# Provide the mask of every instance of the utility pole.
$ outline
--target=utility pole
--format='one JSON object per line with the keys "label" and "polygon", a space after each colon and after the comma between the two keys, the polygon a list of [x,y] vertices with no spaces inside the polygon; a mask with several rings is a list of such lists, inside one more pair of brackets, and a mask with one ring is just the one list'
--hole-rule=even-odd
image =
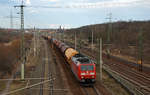
{"label": "utility pole", "polygon": [[76,37],[76,30],[75,33],[75,51],[76,49],[76,43],[77,45],[76,40],[77,40]]}
{"label": "utility pole", "polygon": [[[93,35],[94,29],[92,29],[92,53],[93,51]],[[94,27],[94,26],[93,25],[93,27]]]}
{"label": "utility pole", "polygon": [[102,57],[102,38],[100,38],[100,47],[99,45],[100,51],[100,55],[99,53],[100,57],[100,61],[98,62],[100,62],[99,67],[100,65],[100,81],[102,81],[102,66],[103,62]]}
{"label": "utility pole", "polygon": [[17,6],[13,6],[16,8],[16,7],[20,7],[21,14],[20,12],[21,16],[20,14],[21,18],[21,29],[22,35],[21,39],[22,37],[21,42],[21,56],[22,58],[21,63],[22,61],[21,68],[21,80],[24,80],[24,68],[25,60],[24,51],[25,53],[24,48],[24,9],[25,5],[23,5],[23,0],[22,0],[22,4]]}
{"label": "utility pole", "polygon": [[[80,37],[79,44],[79,52],[81,52],[81,42],[82,38]],[[79,34],[81,36],[81,31],[80,29]]]}
{"label": "utility pole", "polygon": [[13,27],[13,16],[12,11],[11,9],[10,16],[10,25],[12,29]]}
{"label": "utility pole", "polygon": [[38,30],[37,41],[37,52],[38,50],[37,55],[39,55],[39,52],[40,48],[39,50],[40,44],[39,46],[40,42],[40,30]]}
{"label": "utility pole", "polygon": [[109,24],[107,34],[107,43],[108,45],[106,53],[107,53],[107,58],[110,58],[110,45],[109,47],[110,41],[110,35],[112,32],[112,13],[109,13],[109,17],[105,19],[109,19]]}
{"label": "utility pole", "polygon": [[65,36],[66,38],[65,33],[65,27],[63,30],[63,34],[64,44],[65,42]]}
{"label": "utility pole", "polygon": [[63,37],[63,27],[60,31],[61,39],[62,42],[64,42]]}
{"label": "utility pole", "polygon": [[[36,55],[38,55],[38,34],[39,30],[37,28],[36,35]],[[47,34],[47,36],[48,36],[48,35]]]}
{"label": "utility pole", "polygon": [[108,15],[109,17],[105,19],[109,19],[109,24],[107,34],[107,43],[110,44],[110,35],[112,31],[112,13],[109,13]]}
{"label": "utility pole", "polygon": [[65,30],[63,26],[63,32],[62,30],[63,34],[63,42],[65,42],[64,36],[64,32]]}
{"label": "utility pole", "polygon": [[142,34],[143,36],[142,29],[140,29],[140,32],[138,37],[139,41],[138,46],[138,61],[139,67],[139,71],[142,71],[143,57],[142,58],[143,54],[143,38]]}
{"label": "utility pole", "polygon": [[55,29],[54,36],[55,39],[58,39],[56,33],[57,33],[57,29]]}
{"label": "utility pole", "polygon": [[61,25],[58,32],[59,36],[59,40],[62,41],[61,30],[62,32]]}
{"label": "utility pole", "polygon": [[36,32],[35,31],[36,31],[34,26],[34,55],[35,57],[36,55]]}

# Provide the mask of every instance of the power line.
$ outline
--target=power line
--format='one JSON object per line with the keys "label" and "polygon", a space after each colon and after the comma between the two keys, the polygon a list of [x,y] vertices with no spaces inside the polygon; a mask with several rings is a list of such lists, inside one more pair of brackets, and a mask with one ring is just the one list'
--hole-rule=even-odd
{"label": "power line", "polygon": [[61,6],[27,6],[25,7],[34,8],[64,8]]}
{"label": "power line", "polygon": [[37,86],[41,84],[47,83],[52,81],[56,79],[54,78],[52,79],[51,79],[40,82],[27,86],[26,86],[22,88],[17,89],[6,93],[3,95],[8,95],[13,94],[20,91],[31,88]]}
{"label": "power line", "polygon": [[13,28],[13,18],[19,18],[14,16],[13,17],[12,9],[10,12],[10,16],[3,17],[6,18],[10,18],[10,28],[14,29]]}

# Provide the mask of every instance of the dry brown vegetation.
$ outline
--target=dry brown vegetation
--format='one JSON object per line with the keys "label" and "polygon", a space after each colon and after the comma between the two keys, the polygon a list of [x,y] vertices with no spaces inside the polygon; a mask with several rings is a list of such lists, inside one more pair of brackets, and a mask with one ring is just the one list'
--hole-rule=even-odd
{"label": "dry brown vegetation", "polygon": [[[7,43],[13,40],[14,39],[18,39],[20,34],[20,32],[10,32],[10,30],[2,29],[0,29],[0,43]],[[17,31],[17,30],[16,29],[16,31]]]}
{"label": "dry brown vegetation", "polygon": [[[15,32],[8,32],[5,30],[1,31],[3,30],[0,30],[0,76],[3,75],[3,76],[7,74],[11,74],[13,70],[14,69],[17,62],[20,58],[20,45],[21,47],[20,41],[21,43],[20,38],[20,34]],[[30,42],[29,40],[31,40],[32,36],[33,35],[30,35],[26,34],[25,37],[25,42],[26,46],[29,46]],[[3,32],[4,31],[6,32]]]}
{"label": "dry brown vegetation", "polygon": [[16,40],[10,43],[12,44],[9,45],[1,44],[0,47],[0,72],[7,73],[11,74],[11,72],[14,67],[15,61],[18,59],[19,55],[19,51],[18,50],[20,46],[20,41],[18,40]]}
{"label": "dry brown vegetation", "polygon": [[[149,57],[150,49],[150,26],[150,21],[134,21],[130,22],[120,21],[118,22],[113,22],[112,24],[112,28],[110,33],[111,47],[111,51],[115,53],[116,49],[117,51],[119,50],[122,55],[125,55],[134,57],[136,59],[138,56],[138,43],[139,39],[138,38],[141,31],[143,35],[143,58],[145,63],[149,63],[150,61],[150,55]],[[69,38],[70,39],[74,39],[74,35],[76,30],[77,38],[80,38],[80,40],[84,40],[86,39],[90,44],[91,42],[91,38],[92,32],[90,31],[94,31],[94,42],[95,44],[99,42],[98,41],[99,37],[102,37],[104,45],[105,44],[107,43],[107,34],[110,28],[108,23],[106,23],[102,24],[90,25],[74,29],[67,30],[67,32],[65,33]],[[104,48],[105,50],[105,47]]]}

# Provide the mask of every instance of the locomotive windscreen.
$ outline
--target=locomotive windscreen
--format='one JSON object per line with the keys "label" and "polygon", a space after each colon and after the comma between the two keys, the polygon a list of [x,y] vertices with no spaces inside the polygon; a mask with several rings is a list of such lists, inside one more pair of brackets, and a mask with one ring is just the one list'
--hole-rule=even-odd
{"label": "locomotive windscreen", "polygon": [[91,63],[90,59],[86,58],[78,58],[77,61],[81,62],[82,65],[82,63],[85,64],[91,64]]}
{"label": "locomotive windscreen", "polygon": [[80,54],[77,54],[73,57],[85,57],[85,56],[79,53]]}
{"label": "locomotive windscreen", "polygon": [[81,71],[93,71],[94,70],[94,66],[92,65],[81,65]]}

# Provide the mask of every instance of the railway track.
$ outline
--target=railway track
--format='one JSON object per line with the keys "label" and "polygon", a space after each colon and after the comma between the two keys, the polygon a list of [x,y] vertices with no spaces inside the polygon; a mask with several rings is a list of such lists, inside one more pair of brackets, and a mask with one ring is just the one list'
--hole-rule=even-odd
{"label": "railway track", "polygon": [[[133,69],[126,66],[125,65],[113,60],[105,62],[104,66],[105,65],[110,67],[110,68],[124,77],[133,84],[140,87],[140,90],[147,95],[148,94],[150,94],[150,85],[149,87],[150,82],[150,78],[147,74],[139,72],[139,71]],[[82,50],[84,53],[94,58],[95,59],[96,54],[88,53],[86,49]]]}
{"label": "railway track", "polygon": [[[42,66],[43,69],[42,70],[41,77],[46,78],[48,77],[49,80],[53,79],[51,67],[50,63],[51,65],[50,60],[50,55],[48,47],[48,44],[46,40],[43,40],[43,44],[44,48],[43,49],[43,54],[42,52],[43,56],[43,60],[41,61],[43,61]],[[47,84],[41,84],[40,87],[40,91],[39,95],[53,95],[53,80],[51,81]],[[41,82],[46,80],[42,79]]]}
{"label": "railway track", "polygon": [[[146,73],[150,70],[147,70],[147,68],[144,68],[144,73],[142,72],[140,72],[135,69],[136,67],[135,65],[133,66],[132,64],[136,64],[127,61],[123,60],[122,60],[119,58],[112,56],[111,55],[111,59],[108,60],[108,59],[105,58],[107,58],[106,54],[103,54],[103,58],[107,60],[104,61],[106,62],[104,62],[105,64],[103,65],[109,66],[112,70],[116,72],[125,78],[127,79],[125,80],[127,80],[138,87],[140,87],[140,90],[147,95],[148,94],[150,94],[150,85],[149,87],[150,82],[150,78],[149,74]],[[95,57],[99,55],[97,54],[92,52],[91,49],[87,48],[82,48],[82,52],[85,54],[86,54],[96,60],[97,58]],[[68,43],[72,46],[74,46],[70,43]],[[96,52],[95,50],[94,52]]]}
{"label": "railway track", "polygon": [[[45,60],[43,60],[42,61],[42,68],[41,77],[44,78],[45,76],[45,62],[46,64]],[[41,84],[40,86],[40,90],[39,95],[43,95],[44,84]],[[43,39],[43,44],[44,46],[42,56],[43,54],[43,59],[46,57],[45,53],[46,49],[45,44]],[[41,82],[45,81],[43,80],[45,79],[41,79]]]}
{"label": "railway track", "polygon": [[[121,68],[119,67],[123,67],[121,65],[117,64],[109,63],[105,63],[110,66],[112,66],[110,67],[117,71],[118,69],[119,71],[118,72],[121,70],[125,71],[126,69],[126,73],[130,74],[131,75],[129,76],[134,75],[135,78],[136,76],[136,81],[140,80],[141,82],[141,84],[146,85],[146,84],[150,84],[150,77],[148,76],[146,76],[142,74],[131,69],[130,71],[127,67]],[[126,74],[125,73],[125,75],[126,75]]]}
{"label": "railway track", "polygon": [[46,40],[45,42],[45,53],[46,57],[45,55],[45,60],[47,71],[46,69],[46,74],[49,80],[53,79],[51,80],[53,81],[51,81],[47,84],[45,84],[45,88],[48,88],[47,91],[45,91],[44,95],[55,95],[54,92],[54,80],[52,80],[56,77],[54,76],[55,74],[55,70],[56,72],[54,64],[52,60],[53,60],[54,56],[51,55],[52,52],[51,52],[49,44]]}
{"label": "railway track", "polygon": [[[48,72],[49,80],[52,79],[53,79],[52,71],[51,71],[50,58],[50,53],[48,48],[49,44],[47,47],[47,52],[46,52],[48,59],[47,58],[48,64]],[[53,95],[53,80],[49,82],[49,95]],[[48,54],[48,52],[49,52],[49,53]]]}
{"label": "railway track", "polygon": [[62,55],[56,47],[54,47],[54,52],[56,55],[56,59],[59,64],[61,61],[62,68],[64,68],[66,74],[69,79],[68,82],[71,86],[71,92],[75,94],[73,95],[102,95],[99,91],[95,86],[89,87],[84,87],[79,84],[81,83],[78,83],[78,82],[73,75],[73,74],[70,69],[69,64],[68,66],[65,60],[62,56]]}
{"label": "railway track", "polygon": [[65,73],[65,77],[68,79],[66,79],[69,85],[71,92],[72,93],[76,93],[78,95],[84,95],[82,90],[81,89],[81,88],[74,76],[69,67],[69,65],[67,65],[67,64],[61,53],[59,52],[59,48],[58,50],[54,45],[53,51],[54,49],[54,53],[56,57],[56,62],[61,65],[61,66],[63,69]]}
{"label": "railway track", "polygon": [[[51,77],[51,71],[50,71],[50,63],[48,64],[48,69],[49,69],[48,71],[48,75],[49,77],[48,78],[49,78],[49,80],[53,78]],[[51,82],[49,83],[49,88],[50,90],[49,90],[49,95],[50,95],[50,93],[52,93],[52,90],[51,90]],[[49,55],[48,55],[48,58],[49,58]],[[49,62],[49,61],[48,62]],[[52,95],[52,94],[51,95]]]}
{"label": "railway track", "polygon": [[112,69],[117,72],[121,72],[119,73],[126,77],[130,79],[129,81],[135,84],[136,85],[140,86],[141,88],[147,90],[149,93],[150,91],[149,85],[150,83],[150,78],[147,77],[139,74],[137,74],[137,72],[130,70],[128,70],[125,66],[124,68],[120,68],[121,66],[114,65],[108,64],[107,65],[111,66]]}
{"label": "railway track", "polygon": [[62,70],[61,71],[62,67],[60,66],[62,61],[57,61],[60,59],[57,59],[56,55],[53,49],[52,48],[51,44],[48,42],[47,41],[48,47],[48,51],[49,63],[49,67],[48,65],[49,69],[49,73],[50,79],[55,78],[56,80],[50,82],[49,85],[49,91],[50,95],[71,95],[73,94],[69,94],[69,92],[67,88],[68,87],[63,85],[65,85],[64,79],[65,77]]}
{"label": "railway track", "polygon": [[90,87],[82,87],[83,91],[84,91],[85,95],[103,95],[97,90],[98,89],[94,86]]}
{"label": "railway track", "polygon": [[[42,67],[42,69],[43,67],[42,72],[41,76],[42,75],[41,77],[43,78],[44,77],[45,67],[43,63]],[[40,87],[40,91],[39,95],[43,95],[43,84],[41,84]],[[43,83],[44,79],[41,79],[41,83],[42,81]]]}

